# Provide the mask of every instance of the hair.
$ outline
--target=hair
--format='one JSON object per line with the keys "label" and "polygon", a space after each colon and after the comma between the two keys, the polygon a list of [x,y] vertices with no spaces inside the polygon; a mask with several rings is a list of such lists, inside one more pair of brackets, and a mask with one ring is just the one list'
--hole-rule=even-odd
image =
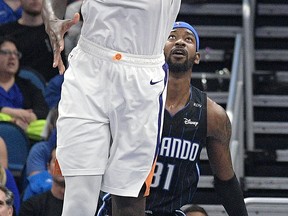
{"label": "hair", "polygon": [[200,212],[204,214],[206,216],[208,216],[208,214],[203,207],[193,204],[189,205],[187,205],[184,209],[183,207],[183,211],[185,214],[191,212]]}
{"label": "hair", "polygon": [[0,163],[0,185],[5,185],[7,181],[7,178],[5,169]]}
{"label": "hair", "polygon": [[58,106],[51,108],[50,111],[51,112],[50,121],[51,126],[54,128],[56,127],[56,123],[58,118]]}
{"label": "hair", "polygon": [[8,188],[3,185],[0,185],[0,190],[4,192],[6,198],[5,202],[6,200],[6,204],[10,207],[13,207],[14,203],[14,196],[13,192],[8,189]]}
{"label": "hair", "polygon": [[0,47],[6,42],[10,42],[14,44],[16,47],[18,51],[19,51],[19,50],[16,40],[12,37],[7,36],[3,36],[1,37],[0,38]]}

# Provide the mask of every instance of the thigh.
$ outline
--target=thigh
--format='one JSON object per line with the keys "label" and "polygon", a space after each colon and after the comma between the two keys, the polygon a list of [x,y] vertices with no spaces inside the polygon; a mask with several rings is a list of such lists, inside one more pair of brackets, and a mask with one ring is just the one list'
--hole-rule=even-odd
{"label": "thigh", "polygon": [[88,119],[62,117],[58,119],[57,126],[58,133],[57,134],[57,140],[56,157],[59,163],[63,176],[86,175],[94,175],[103,174],[105,170],[109,154],[110,142],[110,137],[109,126],[104,124],[100,124],[97,122],[92,121]]}
{"label": "thigh", "polygon": [[[114,109],[109,112],[109,116],[113,141],[110,151],[110,155],[103,181],[103,191],[116,195],[124,196],[137,197],[142,186],[148,175],[151,170],[156,153],[157,144],[159,144],[163,113],[164,97],[163,92],[165,88],[165,74],[161,67],[157,68],[129,68],[121,69],[121,73],[115,74],[120,83],[115,90],[115,94],[112,93],[111,105]],[[156,84],[150,85],[152,79]]]}
{"label": "thigh", "polygon": [[[73,62],[70,58],[69,67],[65,73],[64,81],[62,87],[61,98],[58,109],[59,115],[57,122],[57,145],[56,156],[59,162],[60,167],[64,176],[71,175],[94,175],[103,174],[106,166],[109,153],[111,134],[110,136],[109,120],[106,114],[107,105],[105,98],[108,91],[104,87],[107,82],[105,78],[106,73],[100,69],[104,62],[95,60],[94,58],[80,50],[75,48],[72,53]],[[99,67],[95,67],[96,62]]]}

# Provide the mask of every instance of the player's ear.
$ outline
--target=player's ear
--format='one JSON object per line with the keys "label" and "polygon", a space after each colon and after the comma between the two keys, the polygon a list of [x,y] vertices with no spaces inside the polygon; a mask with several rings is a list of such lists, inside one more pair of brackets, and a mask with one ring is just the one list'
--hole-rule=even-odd
{"label": "player's ear", "polygon": [[194,60],[194,64],[199,64],[200,62],[200,53],[198,52],[196,52]]}

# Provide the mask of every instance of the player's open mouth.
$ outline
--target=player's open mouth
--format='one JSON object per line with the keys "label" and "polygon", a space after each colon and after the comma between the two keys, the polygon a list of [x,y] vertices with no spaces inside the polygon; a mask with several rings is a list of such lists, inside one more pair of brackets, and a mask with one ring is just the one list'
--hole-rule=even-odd
{"label": "player's open mouth", "polygon": [[187,54],[186,50],[177,48],[173,50],[171,54],[174,56],[186,56]]}

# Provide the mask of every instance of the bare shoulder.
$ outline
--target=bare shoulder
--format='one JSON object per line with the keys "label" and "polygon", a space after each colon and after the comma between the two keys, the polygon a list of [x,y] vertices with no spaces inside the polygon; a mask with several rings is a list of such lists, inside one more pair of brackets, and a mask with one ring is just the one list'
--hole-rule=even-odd
{"label": "bare shoulder", "polygon": [[223,139],[230,139],[231,131],[231,124],[226,112],[224,108],[208,97],[207,98],[207,135],[221,140],[224,141]]}

